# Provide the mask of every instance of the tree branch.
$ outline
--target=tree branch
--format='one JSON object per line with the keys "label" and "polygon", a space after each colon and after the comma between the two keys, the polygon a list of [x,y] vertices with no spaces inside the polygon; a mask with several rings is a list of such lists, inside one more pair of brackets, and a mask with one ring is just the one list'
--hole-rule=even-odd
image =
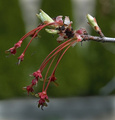
{"label": "tree branch", "polygon": [[107,37],[101,37],[88,35],[82,35],[83,40],[81,41],[89,41],[90,40],[100,42],[115,42],[115,38]]}

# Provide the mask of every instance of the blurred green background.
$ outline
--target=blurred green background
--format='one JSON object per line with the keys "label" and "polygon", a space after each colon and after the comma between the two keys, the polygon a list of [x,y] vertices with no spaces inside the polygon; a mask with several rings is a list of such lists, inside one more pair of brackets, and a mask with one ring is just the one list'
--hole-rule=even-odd
{"label": "blurred green background", "polygon": [[[37,70],[44,59],[55,47],[59,45],[56,41],[57,36],[53,36],[45,32],[40,32],[41,38],[37,39],[33,41],[32,45],[30,45],[28,50],[26,53],[24,61],[18,66],[16,64],[17,58],[21,53],[25,47],[29,39],[27,39],[23,42],[22,47],[18,49],[17,54],[14,56],[6,57],[5,51],[14,45],[26,32],[25,24],[23,18],[21,8],[18,0],[12,0],[8,1],[2,0],[0,2],[0,45],[1,57],[0,67],[1,65],[0,74],[0,99],[12,98],[19,97],[25,97],[27,96],[22,89],[22,87],[29,85],[32,79],[29,75],[30,74]],[[85,42],[81,47],[79,43],[74,47],[69,49],[61,61],[56,72],[57,82],[59,83],[59,87],[55,87],[52,83],[48,90],[48,94],[52,97],[84,96],[95,95],[100,95],[100,90],[110,82],[114,78],[115,74],[115,47],[114,43],[107,43],[89,42]],[[115,7],[115,0],[95,0],[95,8],[94,15],[96,18],[105,36],[115,37],[115,13],[114,15]],[[73,8],[71,0],[42,0],[40,7],[42,9],[52,17],[55,17],[59,15],[69,16],[72,21],[77,21],[72,11],[77,12]],[[35,89],[40,91],[42,83],[39,83],[39,87]],[[91,28],[90,34],[97,35]],[[73,24],[73,27],[78,29],[76,25]],[[109,94],[114,94],[115,90],[114,90]],[[84,20],[86,16],[82,16]],[[78,13],[82,11],[77,11]]]}

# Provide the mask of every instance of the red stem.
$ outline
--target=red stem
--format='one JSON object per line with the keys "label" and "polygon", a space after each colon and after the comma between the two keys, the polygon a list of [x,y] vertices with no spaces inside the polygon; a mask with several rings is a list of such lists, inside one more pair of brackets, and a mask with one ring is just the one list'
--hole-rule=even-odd
{"label": "red stem", "polygon": [[41,69],[48,58],[52,53],[53,55],[53,51],[54,52],[59,48],[63,46],[72,40],[71,38],[70,40],[68,40],[57,47],[51,52],[49,54],[44,60],[41,65],[40,67],[40,71]]}
{"label": "red stem", "polygon": [[[52,73],[51,76],[53,75],[57,67],[57,66],[65,53],[70,47],[72,45],[69,45],[62,54],[58,60]],[[49,80],[47,85],[45,91],[47,91],[49,85],[51,81],[52,80]]]}
{"label": "red stem", "polygon": [[[58,59],[59,60],[62,53],[62,50],[61,50],[57,60],[58,63]],[[54,71],[52,75],[56,74],[55,73],[55,71]],[[57,63],[56,62],[56,64],[57,64]]]}
{"label": "red stem", "polygon": [[[43,25],[36,28],[25,35],[26,35],[21,38],[20,40],[25,39],[29,35],[30,35],[31,32],[34,32],[37,31],[36,33],[34,34],[34,36],[31,38],[30,42],[27,44],[26,48],[24,49],[23,54],[25,54],[25,53],[29,45],[30,45],[30,44],[35,37],[41,29],[42,30],[45,27],[51,24],[51,25],[55,23],[48,23],[48,24]],[[38,30],[38,31],[37,31]]]}
{"label": "red stem", "polygon": [[41,73],[45,67],[49,61],[50,61],[52,57],[58,53],[63,49],[71,43],[68,43],[66,44],[62,47],[57,50],[53,55],[48,58],[50,59],[47,59],[47,62],[46,60],[42,66],[41,68],[40,66]]}
{"label": "red stem", "polygon": [[[57,63],[53,71],[52,75],[54,75],[56,68],[58,67],[56,66],[60,63],[57,61],[61,61],[60,60],[56,61],[58,62],[58,64]],[[76,40],[70,43],[72,44],[67,47],[71,46],[76,42],[78,41]],[[66,52],[65,50],[64,52]],[[63,56],[62,55],[62,57],[63,57]],[[60,59],[60,58],[59,57],[59,59]]]}
{"label": "red stem", "polygon": [[51,22],[53,23],[49,23],[41,26],[41,24],[36,28],[25,34],[19,41],[21,41],[22,39],[22,41],[27,37],[30,35],[32,35],[30,34],[38,30],[42,27],[42,29],[46,26],[55,24],[55,22]]}
{"label": "red stem", "polygon": [[30,35],[31,35],[31,33],[36,31],[42,26],[38,26],[38,27],[25,34],[19,41],[21,41],[22,39],[22,41]]}
{"label": "red stem", "polygon": [[49,70],[51,68],[52,62],[53,64],[55,57],[56,59],[56,55],[55,55],[50,64],[47,70],[44,81],[43,86],[42,92],[43,90],[44,92],[45,84]]}
{"label": "red stem", "polygon": [[30,44],[34,38],[38,33],[41,29],[37,31],[31,39],[27,45],[23,52],[25,54],[26,51]]}

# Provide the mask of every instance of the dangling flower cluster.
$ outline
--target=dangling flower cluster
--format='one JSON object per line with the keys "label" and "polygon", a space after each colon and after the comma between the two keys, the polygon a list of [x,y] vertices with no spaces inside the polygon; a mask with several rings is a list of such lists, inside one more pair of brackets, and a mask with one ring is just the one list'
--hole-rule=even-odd
{"label": "dangling flower cluster", "polygon": [[[35,96],[40,98],[39,102],[38,103],[38,107],[40,107],[43,109],[44,106],[47,106],[47,102],[49,102],[47,94],[47,90],[51,82],[56,83],[54,84],[58,85],[56,82],[57,78],[55,76],[56,69],[59,63],[63,56],[69,48],[77,43],[82,41],[83,40],[82,35],[86,34],[86,30],[85,29],[73,30],[72,26],[72,23],[67,16],[65,18],[63,22],[62,16],[57,16],[56,19],[53,19],[47,15],[44,11],[40,10],[40,13],[36,15],[42,22],[39,26],[26,34],[11,48],[8,50],[7,51],[11,54],[15,55],[16,53],[17,48],[21,47],[22,42],[29,36],[31,36],[32,37],[30,41],[23,52],[18,58],[18,64],[20,64],[20,62],[24,60],[25,53],[28,47],[32,41],[38,34],[43,28],[48,27],[50,27],[45,29],[48,33],[54,34],[58,34],[60,36],[57,38],[57,42],[62,43],[57,47],[50,53],[49,54],[44,60],[41,65],[39,69],[32,74],[32,75],[34,78],[31,83],[31,84],[23,88],[27,90],[28,94],[30,93],[34,93],[34,89],[33,87],[38,84],[39,79],[42,79],[43,81],[43,85],[42,92],[35,94]],[[53,68],[52,73],[51,72],[49,76],[49,71],[52,65],[53,63],[54,65],[54,61],[56,61],[54,69]],[[42,75],[43,70],[45,69],[48,64],[49,66],[46,72],[44,78]],[[46,82],[47,81],[49,82]]]}

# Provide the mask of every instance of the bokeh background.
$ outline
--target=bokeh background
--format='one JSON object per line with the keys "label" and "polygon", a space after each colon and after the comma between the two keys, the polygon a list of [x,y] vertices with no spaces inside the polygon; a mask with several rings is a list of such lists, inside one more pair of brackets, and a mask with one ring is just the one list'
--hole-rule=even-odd
{"label": "bokeh background", "polygon": [[[37,70],[44,59],[55,47],[59,45],[56,41],[57,36],[53,36],[43,31],[39,33],[41,37],[38,39],[33,40],[33,41],[26,53],[24,61],[20,65],[16,65],[17,58],[21,53],[25,47],[28,42],[30,38],[26,39],[23,43],[22,47],[18,49],[16,56],[9,56],[5,54],[5,50],[9,49],[11,47],[27,32],[35,28],[40,22],[37,18],[35,14],[39,12],[39,9],[42,9],[52,17],[55,17],[59,15],[69,16],[73,23],[73,28],[78,29],[81,27],[85,27],[90,35],[98,35],[88,26],[86,18],[86,14],[88,13],[96,17],[97,21],[103,32],[106,36],[115,37],[115,0],[62,0],[9,0],[11,1],[0,0],[0,45],[1,57],[0,55],[1,60],[0,65],[1,66],[0,73],[0,100],[4,100],[18,98],[26,98],[27,94],[21,88],[30,84],[31,80],[30,74]],[[83,96],[81,97],[93,96],[102,96],[106,95],[106,96],[115,94],[115,43],[102,43],[94,42],[88,41],[90,42],[84,42],[82,47],[80,43],[74,47],[69,49],[61,61],[56,72],[56,76],[58,80],[59,86],[60,87],[56,87],[52,84],[48,89],[48,95],[53,98],[70,97],[78,97]],[[35,88],[37,92],[42,87],[40,85],[39,89]],[[30,97],[33,98],[33,96]]]}

